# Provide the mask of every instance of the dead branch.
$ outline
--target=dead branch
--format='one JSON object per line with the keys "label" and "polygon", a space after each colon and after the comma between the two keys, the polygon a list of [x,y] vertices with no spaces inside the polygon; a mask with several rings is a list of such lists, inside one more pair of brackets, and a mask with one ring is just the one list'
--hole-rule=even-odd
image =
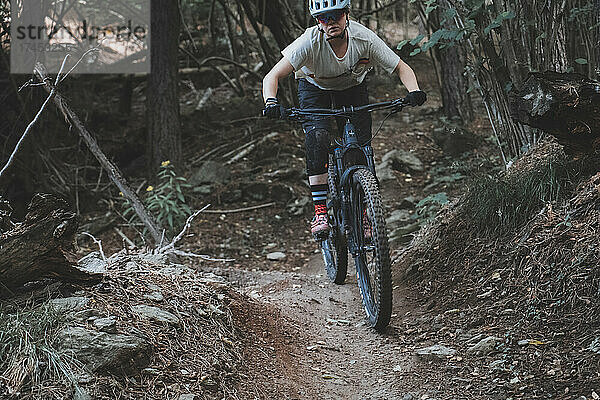
{"label": "dead branch", "polygon": [[191,225],[191,223],[195,217],[206,210],[211,205],[209,204],[202,208],[203,209],[198,210],[188,217],[184,227],[178,235],[167,245],[159,249],[159,252],[163,253],[168,251],[174,249],[177,242],[181,240]]}
{"label": "dead branch", "polygon": [[123,194],[126,199],[132,203],[135,212],[147,228],[156,243],[160,242],[160,234],[161,228],[148,213],[135,193],[129,186],[119,170],[106,156],[99,147],[96,140],[83,124],[77,115],[71,109],[66,100],[56,89],[49,79],[45,68],[41,63],[37,63],[34,71],[39,80],[44,83],[45,90],[50,93],[54,92],[53,101],[68,122],[75,127],[92,153],[107,172],[111,179]]}
{"label": "dead branch", "polygon": [[250,153],[257,147],[264,143],[270,139],[278,135],[278,133],[276,132],[272,132],[264,137],[259,141],[248,146],[231,159],[225,163],[227,164],[225,165],[229,165],[233,163],[242,158]]}

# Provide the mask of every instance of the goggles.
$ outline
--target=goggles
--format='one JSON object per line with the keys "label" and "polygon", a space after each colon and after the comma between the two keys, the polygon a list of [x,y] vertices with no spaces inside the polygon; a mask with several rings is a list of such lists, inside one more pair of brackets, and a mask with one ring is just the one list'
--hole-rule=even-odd
{"label": "goggles", "polygon": [[334,10],[318,15],[317,14],[316,18],[320,23],[327,24],[330,22],[334,22],[338,21],[345,12],[344,10]]}

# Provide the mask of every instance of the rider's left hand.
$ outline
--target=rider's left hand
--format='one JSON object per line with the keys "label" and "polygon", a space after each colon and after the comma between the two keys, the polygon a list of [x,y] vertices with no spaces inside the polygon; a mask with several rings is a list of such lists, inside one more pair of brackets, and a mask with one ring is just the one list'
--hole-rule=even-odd
{"label": "rider's left hand", "polygon": [[420,90],[416,90],[418,91],[413,91],[408,93],[406,97],[407,102],[412,106],[419,106],[423,104],[427,99],[427,97],[426,93]]}

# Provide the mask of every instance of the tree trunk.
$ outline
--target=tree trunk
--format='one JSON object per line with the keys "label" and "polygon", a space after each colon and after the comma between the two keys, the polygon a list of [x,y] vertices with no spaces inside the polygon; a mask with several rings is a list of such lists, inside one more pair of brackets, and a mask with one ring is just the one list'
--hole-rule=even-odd
{"label": "tree trunk", "polygon": [[149,178],[154,178],[159,166],[162,161],[169,160],[177,167],[181,165],[181,135],[179,113],[178,80],[178,53],[180,22],[180,16],[177,0],[151,0],[151,71],[148,84],[148,99],[147,110],[148,128],[147,151]]}
{"label": "tree trunk", "polygon": [[52,277],[68,281],[83,281],[100,279],[102,275],[89,273],[82,269],[76,267],[76,261],[74,245],[74,237],[78,226],[76,214],[68,210],[68,206],[66,202],[52,195],[37,194],[32,198],[24,221],[11,229],[0,234],[0,293],[5,294],[27,282]]}
{"label": "tree trunk", "polygon": [[549,72],[531,74],[519,92],[513,94],[511,98],[511,109],[513,117],[520,122],[540,129],[556,137],[557,141],[564,146],[567,153],[577,156],[588,154],[600,155],[600,83],[587,79],[584,75]]}
{"label": "tree trunk", "polygon": [[[458,117],[464,123],[471,121],[473,117],[473,109],[468,91],[468,83],[465,74],[466,58],[464,49],[458,45],[439,49],[439,60],[444,60],[441,63],[441,92],[445,115],[449,118],[454,118]],[[440,7],[443,11],[451,6],[448,0],[441,0]],[[455,24],[451,21],[447,21],[442,28],[452,29]],[[441,12],[437,12],[437,16],[438,24],[441,24]]]}

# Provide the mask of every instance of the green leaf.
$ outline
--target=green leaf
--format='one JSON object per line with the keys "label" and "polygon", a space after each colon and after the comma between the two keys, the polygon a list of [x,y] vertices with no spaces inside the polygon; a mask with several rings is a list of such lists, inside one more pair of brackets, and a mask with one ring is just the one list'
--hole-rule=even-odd
{"label": "green leaf", "polygon": [[410,41],[410,44],[414,46],[416,46],[419,42],[420,44],[421,40],[426,36],[424,34],[420,34],[415,38]]}
{"label": "green leaf", "polygon": [[397,50],[401,50],[408,42],[409,44],[409,40],[402,40],[397,46]]}
{"label": "green leaf", "polygon": [[450,21],[453,21],[455,17],[457,14],[457,10],[454,8],[449,8],[442,13],[442,21],[441,23],[443,24]]}
{"label": "green leaf", "polygon": [[421,51],[421,49],[419,48],[417,48],[413,50],[409,55],[410,56],[414,56],[420,53]]}
{"label": "green leaf", "polygon": [[428,6],[425,10],[425,15],[428,16],[431,12],[437,8],[439,7],[436,5],[434,6]]}
{"label": "green leaf", "polygon": [[431,35],[431,36],[429,40],[421,47],[421,51],[424,52],[438,43],[441,38],[443,37],[445,29],[441,29],[436,31]]}
{"label": "green leaf", "polygon": [[583,58],[578,58],[576,60],[575,58],[575,62],[578,64],[583,65],[589,64],[588,63],[587,59]]}
{"label": "green leaf", "polygon": [[173,218],[172,214],[169,214],[167,217],[168,222],[170,227],[171,227],[172,230],[173,226]]}

